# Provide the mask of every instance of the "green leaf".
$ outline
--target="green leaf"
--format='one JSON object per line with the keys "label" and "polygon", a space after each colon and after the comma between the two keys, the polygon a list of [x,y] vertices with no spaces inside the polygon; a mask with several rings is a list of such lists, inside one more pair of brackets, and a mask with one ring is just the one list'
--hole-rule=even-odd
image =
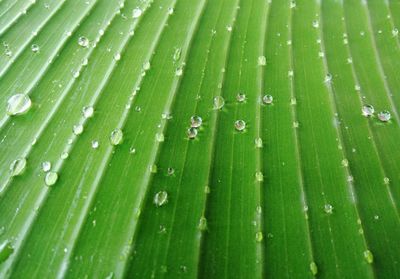
{"label": "green leaf", "polygon": [[398,67],[400,59],[400,5],[398,1],[355,0],[294,1],[236,0],[215,1],[199,0],[96,0],[78,1],[56,0],[0,0],[0,158],[0,278],[396,278],[400,276],[400,170],[398,144],[400,140],[400,104]]}

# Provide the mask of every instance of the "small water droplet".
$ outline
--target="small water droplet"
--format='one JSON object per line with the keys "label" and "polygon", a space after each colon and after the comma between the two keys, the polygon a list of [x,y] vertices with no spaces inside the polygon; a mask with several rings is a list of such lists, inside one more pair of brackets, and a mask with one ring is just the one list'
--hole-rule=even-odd
{"label": "small water droplet", "polygon": [[290,8],[292,9],[296,7],[296,2],[297,1],[293,0],[290,2]]}
{"label": "small water droplet", "polygon": [[171,176],[175,173],[175,169],[171,167],[168,167],[167,171],[167,175],[170,176]]}
{"label": "small water droplet", "polygon": [[216,109],[222,109],[225,104],[225,101],[223,97],[221,96],[215,96],[213,99],[213,108]]}
{"label": "small water droplet", "polygon": [[181,56],[181,48],[176,48],[173,56],[173,60],[176,62],[179,61],[179,60]]}
{"label": "small water droplet", "polygon": [[330,204],[326,204],[325,203],[324,208],[325,213],[330,214],[334,213],[333,212],[333,206]]}
{"label": "small water droplet", "polygon": [[384,177],[384,179],[383,180],[385,185],[389,185],[390,183],[390,179],[388,177]]}
{"label": "small water droplet", "polygon": [[316,276],[318,272],[318,268],[316,263],[315,262],[311,262],[309,267],[312,274],[312,275]]}
{"label": "small water droplet", "polygon": [[259,56],[257,62],[258,60],[258,65],[261,66],[265,66],[266,64],[266,57],[264,56]]}
{"label": "small water droplet", "polygon": [[178,76],[182,76],[183,72],[183,68],[182,67],[178,67],[175,72],[175,75]]}
{"label": "small water droplet", "polygon": [[32,44],[31,47],[32,52],[37,53],[39,52],[40,48],[37,44]]}
{"label": "small water droplet", "polygon": [[348,167],[349,163],[347,159],[343,159],[341,163],[343,167]]}
{"label": "small water droplet", "polygon": [[200,231],[204,231],[207,230],[207,219],[203,216],[202,216],[199,221],[198,227]]}
{"label": "small water droplet", "polygon": [[94,108],[91,106],[85,106],[87,107],[83,107],[82,111],[82,115],[86,118],[89,118],[93,116],[94,112]]}
{"label": "small water droplet", "polygon": [[133,9],[132,14],[132,18],[137,18],[141,16],[143,12],[142,9],[141,9],[137,7],[138,8]]}
{"label": "small water droplet", "polygon": [[246,95],[243,93],[238,93],[236,97],[237,102],[242,103],[240,102],[244,102],[246,99]]}
{"label": "small water droplet", "polygon": [[374,107],[371,105],[367,104],[362,107],[362,112],[363,116],[368,117],[373,115],[375,110],[374,111]]}
{"label": "small water droplet", "polygon": [[78,38],[78,45],[82,47],[87,48],[89,45],[89,39],[86,37],[82,36]]}
{"label": "small water droplet", "polygon": [[258,182],[262,182],[264,179],[263,173],[261,171],[257,171],[255,174],[256,181]]}
{"label": "small water droplet", "polygon": [[263,238],[263,233],[260,231],[256,233],[256,241],[258,242],[262,242]]}
{"label": "small water droplet", "polygon": [[116,55],[115,53],[113,57],[115,61],[119,61],[121,58],[121,57],[120,53],[116,53]]}
{"label": "small water droplet", "polygon": [[132,147],[130,147],[129,153],[131,154],[135,154],[136,152],[136,148]]}
{"label": "small water droplet", "polygon": [[55,184],[57,182],[58,178],[58,174],[56,172],[50,171],[52,172],[48,172],[45,177],[45,183],[47,186],[51,186]]}
{"label": "small water droplet", "polygon": [[74,125],[73,128],[73,132],[75,135],[79,135],[82,134],[84,128],[82,124],[76,124],[78,125]]}
{"label": "small water droplet", "polygon": [[319,21],[317,20],[313,20],[312,25],[314,28],[318,28],[319,26]]}
{"label": "small water droplet", "polygon": [[189,139],[195,139],[198,133],[197,129],[193,127],[189,128],[187,131],[187,135]]}
{"label": "small water droplet", "polygon": [[244,131],[244,130],[246,127],[246,122],[242,120],[239,120],[235,121],[234,125],[236,130],[239,131]]}
{"label": "small water droplet", "polygon": [[161,132],[160,132],[156,134],[156,141],[161,142],[163,142],[165,138],[163,133]]}
{"label": "small water droplet", "polygon": [[26,167],[27,162],[25,158],[19,158],[15,160],[11,163],[9,170],[10,170],[10,175],[13,176],[17,176],[21,175],[24,171]]}
{"label": "small water droplet", "polygon": [[67,159],[69,157],[69,153],[65,151],[63,153],[62,151],[60,158],[63,160]]}
{"label": "small water droplet", "polygon": [[28,95],[22,94],[15,94],[8,99],[7,106],[7,114],[11,116],[16,115],[18,115],[26,113],[30,108],[32,104],[31,100]]}
{"label": "small water droplet", "polygon": [[169,7],[168,10],[168,14],[171,15],[174,13],[174,8],[173,7]]}
{"label": "small water droplet", "polygon": [[380,112],[379,112],[377,116],[379,120],[383,122],[387,122],[391,119],[391,115],[389,111],[385,110]]}
{"label": "small water droplet", "polygon": [[42,161],[41,167],[42,165],[42,169],[45,173],[46,172],[50,171],[51,167],[51,162],[47,161],[43,162]]}
{"label": "small water droplet", "polygon": [[365,250],[363,254],[365,259],[367,262],[367,263],[372,264],[374,260],[372,252],[369,250]]}
{"label": "small water droplet", "polygon": [[268,105],[273,103],[273,96],[269,95],[264,95],[262,99],[263,103]]}
{"label": "small water droplet", "polygon": [[195,128],[199,128],[202,124],[202,118],[199,116],[194,115],[194,116],[191,117],[190,120],[191,127]]}
{"label": "small water droplet", "polygon": [[332,76],[329,72],[328,75],[327,73],[324,79],[325,84],[326,83],[330,83],[332,80]]}
{"label": "small water droplet", "polygon": [[122,130],[117,128],[112,131],[110,137],[110,141],[112,145],[118,145],[122,143],[123,139],[123,134]]}
{"label": "small water droplet", "polygon": [[5,240],[0,246],[0,264],[6,261],[9,257],[14,251],[14,249],[11,244],[8,240]]}
{"label": "small water droplet", "polygon": [[148,61],[144,63],[143,62],[142,69],[146,71],[150,69],[151,67],[151,65],[149,61]]}
{"label": "small water droplet", "polygon": [[157,193],[156,193],[153,200],[154,204],[158,207],[160,207],[164,205],[168,202],[168,193],[165,191],[161,191]]}
{"label": "small water droplet", "polygon": [[255,139],[255,144],[256,148],[262,148],[263,146],[263,142],[261,138],[260,137]]}
{"label": "small water droplet", "polygon": [[400,31],[396,28],[395,27],[392,31],[392,35],[393,37],[397,37],[399,32]]}
{"label": "small water droplet", "polygon": [[233,29],[231,25],[227,25],[226,28],[228,32],[232,32]]}
{"label": "small water droplet", "polygon": [[99,146],[99,142],[97,140],[93,140],[91,143],[91,145],[93,149],[97,149]]}

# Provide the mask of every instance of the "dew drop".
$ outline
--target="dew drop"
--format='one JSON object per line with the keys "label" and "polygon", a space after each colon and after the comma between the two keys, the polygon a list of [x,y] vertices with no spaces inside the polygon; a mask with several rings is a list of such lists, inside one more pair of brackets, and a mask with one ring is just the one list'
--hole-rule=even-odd
{"label": "dew drop", "polygon": [[14,249],[11,245],[11,243],[7,240],[1,244],[0,247],[0,264],[6,261],[9,257],[14,251]]}
{"label": "dew drop", "polygon": [[207,230],[207,219],[203,216],[202,216],[199,221],[198,227],[200,231],[204,231]]}
{"label": "dew drop", "polygon": [[110,137],[110,141],[112,145],[118,145],[122,143],[123,139],[123,134],[122,130],[117,128],[112,131]]}
{"label": "dew drop", "polygon": [[257,182],[262,182],[264,179],[263,173],[259,171],[255,173],[255,177]]}
{"label": "dew drop", "polygon": [[67,159],[69,157],[69,153],[65,151],[63,153],[62,151],[60,158],[63,160]]}
{"label": "dew drop", "polygon": [[113,57],[115,61],[119,61],[121,58],[121,57],[120,53],[116,53],[116,55],[115,53]]}
{"label": "dew drop", "polygon": [[143,12],[142,9],[141,9],[137,7],[138,8],[133,9],[132,14],[132,18],[137,18],[141,16]]}
{"label": "dew drop", "polygon": [[37,44],[32,44],[31,47],[32,52],[37,53],[39,52],[40,48]]}
{"label": "dew drop", "polygon": [[178,76],[182,76],[183,72],[183,68],[182,67],[178,67],[175,72],[175,75]]}
{"label": "dew drop", "polygon": [[176,62],[179,61],[179,60],[181,56],[181,48],[176,48],[173,56],[173,60]]}
{"label": "dew drop", "polygon": [[379,111],[378,116],[377,114],[379,120],[383,122],[387,122],[391,119],[391,115],[389,111],[385,110],[380,112]]}
{"label": "dew drop", "polygon": [[297,1],[293,0],[290,2],[290,8],[292,9],[296,7],[296,2]]}
{"label": "dew drop", "polygon": [[149,61],[148,61],[144,63],[143,62],[142,69],[146,71],[150,69],[151,67],[151,65]]}
{"label": "dew drop", "polygon": [[58,178],[58,174],[56,172],[50,171],[52,172],[48,172],[45,177],[45,183],[47,186],[51,186],[55,184],[57,182]]}
{"label": "dew drop", "polygon": [[235,121],[234,125],[236,130],[239,131],[244,131],[244,130],[246,127],[246,122],[242,120],[239,120]]}
{"label": "dew drop", "polygon": [[362,109],[362,115],[366,117],[372,116],[374,114],[374,110],[375,111],[373,106],[368,104],[367,104],[363,106]]}
{"label": "dew drop", "polygon": [[263,142],[261,138],[259,137],[255,139],[255,144],[256,148],[262,148],[263,146]]}
{"label": "dew drop", "polygon": [[315,262],[311,262],[309,267],[312,274],[312,275],[316,276],[314,275],[317,275],[318,271],[318,268],[316,263]]}
{"label": "dew drop", "polygon": [[161,132],[160,132],[156,134],[156,141],[159,142],[164,142],[164,140],[165,138],[163,133]]}
{"label": "dew drop", "polygon": [[392,31],[392,35],[393,37],[397,37],[399,32],[400,31],[396,28],[395,27]]}
{"label": "dew drop", "polygon": [[245,101],[246,97],[247,96],[243,93],[238,93],[236,97],[237,102],[241,103]]}
{"label": "dew drop", "polygon": [[86,37],[82,36],[78,38],[78,44],[79,46],[87,48],[89,45],[89,39]]}
{"label": "dew drop", "polygon": [[216,109],[222,109],[225,104],[225,101],[223,97],[221,96],[215,96],[213,99],[213,108]]}
{"label": "dew drop", "polygon": [[329,72],[328,75],[327,73],[324,79],[325,84],[326,83],[330,83],[332,80],[332,76]]}
{"label": "dew drop", "polygon": [[168,167],[167,171],[167,175],[170,176],[172,176],[175,172],[174,168],[170,167]]}
{"label": "dew drop", "polygon": [[198,133],[197,129],[193,127],[189,128],[187,131],[187,135],[189,139],[195,139]]}
{"label": "dew drop", "polygon": [[264,104],[268,104],[268,105],[273,103],[273,96],[271,95],[264,95],[262,99],[262,100]]}
{"label": "dew drop", "polygon": [[18,115],[26,113],[30,108],[32,104],[31,100],[28,95],[22,94],[15,94],[8,99],[7,106],[7,114],[11,116],[16,115]]}
{"label": "dew drop", "polygon": [[333,212],[333,206],[330,204],[326,204],[325,203],[324,208],[325,213],[330,214],[334,213]]}
{"label": "dew drop", "polygon": [[9,170],[10,170],[11,177],[12,176],[17,176],[21,175],[24,171],[26,167],[27,162],[25,158],[19,158],[15,160],[11,163]]}
{"label": "dew drop", "polygon": [[171,15],[174,13],[174,8],[173,7],[169,7],[168,10],[168,14]]}
{"label": "dew drop", "polygon": [[312,25],[314,28],[318,28],[319,26],[319,21],[318,20],[314,20],[312,23]]}
{"label": "dew drop", "polygon": [[256,241],[258,242],[262,242],[263,238],[263,233],[260,231],[256,233]]}
{"label": "dew drop", "polygon": [[199,116],[194,115],[194,116],[191,117],[190,120],[191,127],[195,128],[199,128],[202,124],[202,118]]}
{"label": "dew drop", "polygon": [[94,149],[97,149],[99,146],[99,142],[97,140],[93,140],[91,143],[91,147]]}
{"label": "dew drop", "polygon": [[384,177],[384,179],[383,180],[385,185],[389,185],[390,183],[390,179],[388,177]]}
{"label": "dew drop", "polygon": [[83,107],[82,111],[82,115],[86,118],[89,118],[93,116],[94,112],[94,108],[91,106],[85,106],[87,107]]}
{"label": "dew drop", "polygon": [[265,66],[266,64],[266,57],[264,56],[259,56],[257,62],[258,60],[258,65],[261,66]]}
{"label": "dew drop", "polygon": [[78,125],[74,125],[73,128],[73,132],[75,135],[79,135],[82,134],[83,130],[84,129],[82,124],[76,124]]}
{"label": "dew drop", "polygon": [[365,259],[368,262],[366,263],[372,264],[374,259],[373,256],[372,252],[369,250],[365,250],[363,254]]}
{"label": "dew drop", "polygon": [[51,167],[51,162],[49,161],[44,161],[46,162],[42,162],[41,167],[42,165],[42,169],[45,173],[46,172],[50,171]]}
{"label": "dew drop", "polygon": [[168,202],[168,193],[165,191],[161,191],[157,193],[156,193],[153,200],[154,204],[158,207],[160,207],[164,205]]}

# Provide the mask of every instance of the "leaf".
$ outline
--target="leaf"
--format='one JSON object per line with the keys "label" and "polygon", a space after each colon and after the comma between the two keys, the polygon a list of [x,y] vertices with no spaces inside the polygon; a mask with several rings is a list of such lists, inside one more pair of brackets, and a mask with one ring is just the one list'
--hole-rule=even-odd
{"label": "leaf", "polygon": [[[400,216],[399,114],[400,102],[397,90],[400,86],[397,70],[400,54],[398,1],[349,0],[297,1],[232,0],[220,1],[146,0],[30,1],[0,0],[0,40],[4,49],[0,56],[0,236],[0,278],[181,278],[399,278]],[[362,109],[366,104],[372,116],[363,116]]]}

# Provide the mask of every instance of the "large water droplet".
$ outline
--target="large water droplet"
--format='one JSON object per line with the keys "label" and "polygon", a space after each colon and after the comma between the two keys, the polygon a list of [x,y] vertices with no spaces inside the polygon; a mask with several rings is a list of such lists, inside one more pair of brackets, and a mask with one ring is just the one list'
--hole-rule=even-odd
{"label": "large water droplet", "polygon": [[58,174],[56,172],[50,171],[52,172],[48,172],[45,177],[45,183],[47,186],[51,186],[55,184],[57,182],[58,178]]}
{"label": "large water droplet", "polygon": [[380,112],[379,111],[378,116],[377,114],[379,120],[383,122],[387,122],[391,119],[391,115],[389,111],[385,110]]}
{"label": "large water droplet", "polygon": [[189,139],[195,139],[198,133],[197,129],[193,127],[189,128],[187,131],[187,135]]}
{"label": "large water droplet", "polygon": [[82,36],[78,38],[78,45],[82,46],[80,47],[85,47],[85,48],[89,46],[89,39],[86,37]]}
{"label": "large water droplet", "polygon": [[222,109],[225,104],[225,101],[223,97],[221,96],[215,96],[213,99],[213,108],[216,109]]}
{"label": "large water droplet", "polygon": [[110,137],[110,141],[112,145],[118,145],[122,143],[123,139],[123,134],[122,130],[117,128],[118,129],[113,130],[111,133]]}
{"label": "large water droplet", "polygon": [[371,105],[367,104],[362,107],[362,112],[363,116],[368,117],[373,115],[375,110],[374,111],[374,107]]}
{"label": "large water droplet", "polygon": [[202,124],[202,118],[199,116],[195,116],[197,115],[193,116],[190,119],[191,127],[196,128],[200,127]]}
{"label": "large water droplet", "polygon": [[137,18],[141,16],[143,12],[142,9],[141,9],[137,7],[138,8],[133,9],[132,14],[132,18]]}
{"label": "large water droplet", "polygon": [[236,130],[239,131],[243,131],[246,127],[246,122],[242,120],[238,120],[236,121],[235,121],[234,125]]}
{"label": "large water droplet", "polygon": [[1,244],[0,247],[0,264],[6,261],[9,257],[14,251],[14,248],[13,248],[8,240],[7,240]]}
{"label": "large water droplet", "polygon": [[262,99],[262,100],[264,104],[268,104],[268,105],[273,103],[273,96],[271,95],[264,95]]}
{"label": "large water droplet", "polygon": [[22,94],[15,94],[8,99],[7,106],[7,114],[11,116],[15,115],[19,115],[27,112],[30,108],[32,104],[31,100],[28,95]]}
{"label": "large water droplet", "polygon": [[153,200],[154,204],[158,207],[165,205],[168,201],[168,193],[165,191],[161,191],[157,193],[156,193]]}
{"label": "large water droplet", "polygon": [[17,176],[21,175],[24,171],[26,167],[27,162],[25,158],[18,158],[11,163],[10,168],[10,172],[11,176]]}

